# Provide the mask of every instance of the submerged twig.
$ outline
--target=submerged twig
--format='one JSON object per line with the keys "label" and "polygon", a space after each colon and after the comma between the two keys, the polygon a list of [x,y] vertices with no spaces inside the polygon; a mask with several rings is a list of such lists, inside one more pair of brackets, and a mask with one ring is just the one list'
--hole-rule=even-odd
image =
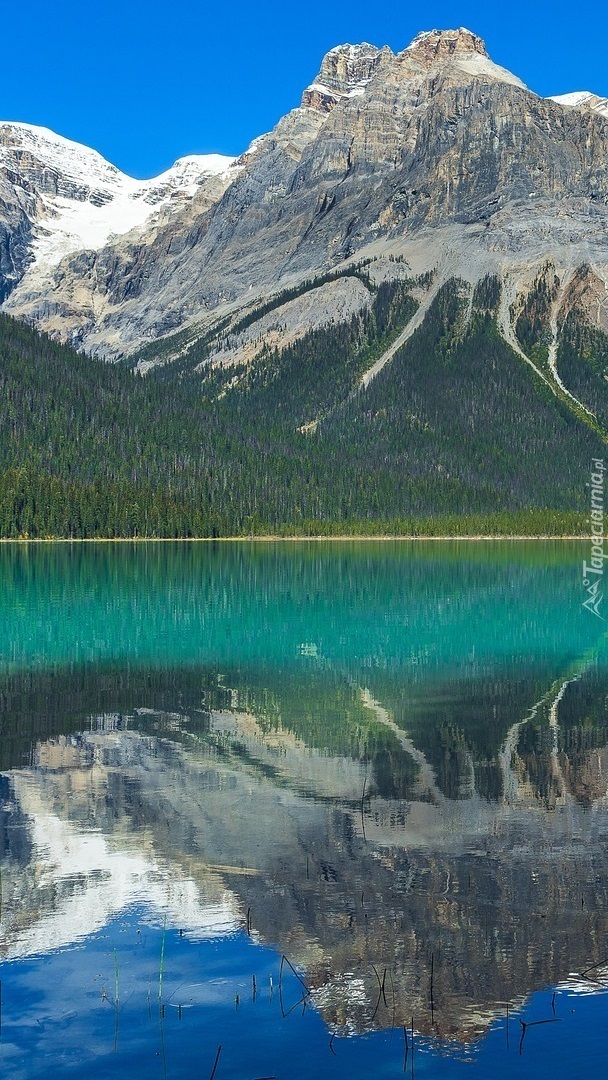
{"label": "submerged twig", "polygon": [[219,1060],[222,1050],[222,1045],[220,1044],[217,1051],[213,1067],[210,1076],[210,1080],[214,1080],[214,1078],[217,1068]]}
{"label": "submerged twig", "polygon": [[434,986],[434,952],[431,955],[431,961],[430,984],[430,996],[431,1010],[433,1010],[434,998],[433,990]]}
{"label": "submerged twig", "polygon": [[361,816],[362,832],[363,838],[365,843],[367,843],[365,828],[364,811],[364,804],[366,789],[368,763],[366,759],[365,766],[365,770],[362,793],[361,800]]}
{"label": "submerged twig", "polygon": [[115,993],[114,998],[115,1020],[115,1028],[114,1051],[116,1054],[117,1050],[118,1037],[119,1029],[119,972],[117,954],[116,950],[114,950],[115,972]]}
{"label": "submerged twig", "polygon": [[392,1006],[392,1018],[391,1027],[393,1031],[395,1027],[396,1009],[396,996],[394,983],[391,969],[389,969],[389,976],[391,984]]}
{"label": "submerged twig", "polygon": [[283,954],[281,962],[281,970],[282,972],[283,962],[287,963],[287,964],[293,973],[299,981],[303,987],[307,994],[310,994],[310,989],[304,980],[296,969],[287,957]]}
{"label": "submerged twig", "polygon": [[283,1007],[282,1000],[280,1001],[281,1007],[282,1018],[284,1019],[288,1018],[295,1009],[302,1005],[304,1011],[306,1006],[307,1000],[306,995],[304,995],[296,1001],[286,1012]]}
{"label": "submerged twig", "polygon": [[520,1019],[520,1023],[522,1027],[522,1033],[519,1046],[519,1050],[520,1056],[522,1052],[524,1039],[528,1028],[534,1026],[538,1026],[562,1021],[561,1018],[553,1017],[548,1019],[530,1022],[525,1022]]}
{"label": "submerged twig", "polygon": [[158,999],[160,1003],[162,999],[162,988],[164,964],[165,945],[166,933],[166,914],[164,918],[163,933],[161,943],[160,963],[159,972],[159,980]]}
{"label": "submerged twig", "polygon": [[589,972],[591,972],[608,965],[608,957],[601,961],[588,967],[583,971],[581,973],[581,977],[586,978]]}

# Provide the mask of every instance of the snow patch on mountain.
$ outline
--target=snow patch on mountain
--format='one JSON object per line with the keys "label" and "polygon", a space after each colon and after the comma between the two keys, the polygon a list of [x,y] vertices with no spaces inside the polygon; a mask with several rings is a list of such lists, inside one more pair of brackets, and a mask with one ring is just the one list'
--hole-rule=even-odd
{"label": "snow patch on mountain", "polygon": [[305,93],[316,93],[326,97],[338,100],[345,98],[350,98],[363,96],[365,92],[365,88],[371,80],[369,79],[362,79],[351,89],[347,91],[341,91],[330,88],[321,83],[316,82],[307,87]]}
{"label": "snow patch on mountain", "polygon": [[592,95],[589,91],[579,91],[550,97],[549,100],[555,101],[559,104],[575,107],[587,101]]}
{"label": "snow patch on mountain", "polygon": [[523,81],[506,69],[496,64],[488,57],[478,53],[473,53],[455,56],[453,60],[454,65],[461,71],[468,74],[474,78],[488,78],[494,81],[506,83],[524,89],[528,89]]}
{"label": "snow patch on mountain", "polygon": [[458,70],[474,78],[481,78],[506,83],[527,89],[522,81],[506,69],[494,63],[487,54],[485,44],[480,37],[464,27],[453,30],[433,30],[420,32],[400,55],[424,62],[428,65],[447,62]]}
{"label": "snow patch on mountain", "polygon": [[593,111],[598,113],[603,116],[608,117],[608,98],[597,95],[589,91],[579,91],[555,96],[551,96],[549,99],[561,105],[571,107],[579,107],[584,106]]}
{"label": "snow patch on mountain", "polygon": [[441,30],[436,28],[431,30],[423,31],[419,32],[405,49],[406,52],[415,50],[423,43],[431,40],[467,38],[482,44],[481,39],[471,31],[462,26],[456,29]]}
{"label": "snow patch on mountain", "polygon": [[205,179],[228,172],[235,159],[217,154],[183,157],[167,171],[152,179],[138,180],[123,173],[94,150],[64,138],[45,128],[20,123],[0,122],[0,169],[19,179],[25,190],[34,191],[39,199],[39,210],[34,227],[33,255],[36,263],[54,266],[66,255],[82,249],[100,249],[111,237],[124,234],[149,222],[153,215],[162,211],[169,212],[193,196]]}

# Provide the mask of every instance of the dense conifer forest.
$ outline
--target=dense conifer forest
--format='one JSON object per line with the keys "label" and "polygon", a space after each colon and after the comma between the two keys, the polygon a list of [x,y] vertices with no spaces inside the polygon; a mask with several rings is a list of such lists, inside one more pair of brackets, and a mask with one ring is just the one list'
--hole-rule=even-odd
{"label": "dense conifer forest", "polygon": [[565,384],[577,398],[593,412],[604,426],[608,428],[608,335],[594,329],[579,320],[572,313],[565,322],[558,352],[557,363],[558,371]]}
{"label": "dense conifer forest", "polygon": [[[251,366],[193,369],[201,357],[200,343],[191,362],[161,367],[142,377],[126,364],[109,365],[80,354],[7,317],[0,315],[0,537],[214,537],[236,535],[374,535],[566,534],[583,531],[590,458],[603,456],[604,440],[540,382],[498,334],[495,316],[501,285],[491,277],[478,285],[471,299],[464,284],[453,280],[439,290],[423,323],[365,390],[359,379],[414,314],[413,281],[394,281],[373,287],[371,307],[344,323],[334,323],[310,332],[281,352],[264,348]],[[563,379],[599,412],[606,409],[603,371],[608,339],[571,322],[564,331],[559,361]]]}

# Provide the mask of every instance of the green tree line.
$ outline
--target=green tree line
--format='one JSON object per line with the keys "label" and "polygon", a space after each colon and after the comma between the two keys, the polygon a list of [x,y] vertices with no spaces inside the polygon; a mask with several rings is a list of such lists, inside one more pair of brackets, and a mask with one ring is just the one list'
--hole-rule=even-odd
{"label": "green tree line", "polygon": [[[245,535],[370,535],[563,534],[584,531],[589,460],[603,454],[602,440],[544,387],[501,338],[494,319],[500,284],[489,278],[476,289],[469,322],[465,285],[452,280],[439,291],[422,325],[365,390],[360,378],[416,311],[411,282],[387,282],[373,289],[370,306],[350,320],[316,329],[282,351],[264,350],[247,369],[204,367],[200,373],[172,364],[143,377],[124,364],[109,365],[89,358],[5,316],[0,316],[0,537],[171,537]],[[315,430],[299,430],[316,419]]]}

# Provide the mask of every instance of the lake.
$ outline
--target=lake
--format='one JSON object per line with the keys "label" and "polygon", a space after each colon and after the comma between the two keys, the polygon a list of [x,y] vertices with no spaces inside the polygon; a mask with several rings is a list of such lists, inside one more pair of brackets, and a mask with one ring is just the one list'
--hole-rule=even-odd
{"label": "lake", "polygon": [[185,1078],[442,1077],[603,1075],[608,1044],[608,640],[605,622],[582,607],[585,542],[322,542],[16,544],[0,546],[0,1066],[12,1080],[40,1077]]}

